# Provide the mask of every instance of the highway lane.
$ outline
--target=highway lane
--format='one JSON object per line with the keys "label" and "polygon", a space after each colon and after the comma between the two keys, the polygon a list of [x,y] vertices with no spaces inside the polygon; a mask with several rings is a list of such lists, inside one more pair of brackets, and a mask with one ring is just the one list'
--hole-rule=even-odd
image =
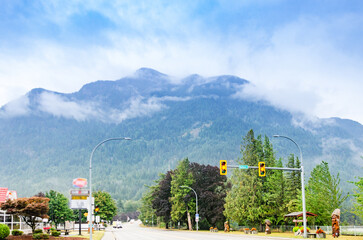
{"label": "highway lane", "polygon": [[114,229],[108,228],[102,240],[234,240],[238,239],[249,240],[273,239],[277,240],[284,239],[292,239],[290,238],[281,238],[262,236],[258,236],[239,234],[213,233],[209,232],[183,231],[167,230],[152,228],[140,227],[138,222],[133,223],[129,223],[123,224],[123,229]]}

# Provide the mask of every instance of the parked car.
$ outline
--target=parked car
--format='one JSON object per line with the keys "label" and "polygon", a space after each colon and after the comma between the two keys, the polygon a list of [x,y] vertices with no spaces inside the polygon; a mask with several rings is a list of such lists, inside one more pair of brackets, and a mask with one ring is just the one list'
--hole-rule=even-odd
{"label": "parked car", "polygon": [[117,224],[112,227],[114,228],[122,228],[122,227],[121,223],[117,222],[119,223],[115,223]]}

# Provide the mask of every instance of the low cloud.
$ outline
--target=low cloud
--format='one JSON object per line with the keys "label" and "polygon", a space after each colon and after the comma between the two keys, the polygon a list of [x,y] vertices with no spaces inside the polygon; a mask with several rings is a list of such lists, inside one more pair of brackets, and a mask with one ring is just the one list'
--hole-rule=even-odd
{"label": "low cloud", "polygon": [[24,96],[12,101],[7,104],[1,109],[0,110],[0,118],[8,118],[26,115],[30,113],[29,104],[29,100],[27,96]]}
{"label": "low cloud", "polygon": [[91,119],[98,119],[102,118],[103,113],[99,110],[100,108],[96,103],[84,102],[77,102],[68,100],[58,95],[51,93],[44,92],[40,96],[38,101],[39,105],[39,110],[50,114],[57,117],[63,117],[69,119],[74,119],[78,121],[83,121]]}
{"label": "low cloud", "polygon": [[130,105],[125,110],[121,111],[114,109],[111,111],[110,120],[113,122],[119,123],[127,119],[129,119],[144,116],[148,116],[152,114],[153,113],[161,111],[161,110],[166,108],[166,105],[162,104],[160,99],[156,98],[143,99],[142,97],[138,97],[130,100],[130,102],[126,105]]}
{"label": "low cloud", "polygon": [[113,108],[107,109],[102,105],[95,102],[91,102],[74,100],[70,100],[63,96],[56,94],[47,92],[43,92],[38,99],[38,110],[52,115],[58,117],[62,117],[68,119],[73,119],[79,121],[98,120],[107,123],[120,123],[125,120],[140,117],[153,115],[152,114],[168,108],[165,102],[172,101],[187,101],[192,99],[188,97],[184,98],[172,96],[166,96],[158,98],[156,97],[146,98],[141,96],[137,96],[124,103],[120,109]]}

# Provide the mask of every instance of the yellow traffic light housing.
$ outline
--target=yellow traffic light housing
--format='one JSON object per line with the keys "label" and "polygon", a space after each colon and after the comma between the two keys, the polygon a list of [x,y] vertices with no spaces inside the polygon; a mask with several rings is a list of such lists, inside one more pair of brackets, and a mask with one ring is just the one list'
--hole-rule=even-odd
{"label": "yellow traffic light housing", "polygon": [[225,160],[220,160],[220,175],[227,175],[227,161]]}
{"label": "yellow traffic light housing", "polygon": [[266,175],[265,162],[260,162],[258,163],[259,175],[261,177],[265,177]]}

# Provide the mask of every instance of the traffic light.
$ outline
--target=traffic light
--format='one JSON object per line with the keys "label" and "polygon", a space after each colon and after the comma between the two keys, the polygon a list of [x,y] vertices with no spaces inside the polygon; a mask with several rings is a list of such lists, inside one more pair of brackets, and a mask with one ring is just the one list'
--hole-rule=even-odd
{"label": "traffic light", "polygon": [[227,161],[225,160],[220,160],[220,175],[227,175]]}
{"label": "traffic light", "polygon": [[99,210],[99,206],[96,206],[94,210],[96,212],[100,211]]}
{"label": "traffic light", "polygon": [[266,176],[265,163],[266,162],[260,162],[258,163],[259,175],[260,177],[264,177]]}

